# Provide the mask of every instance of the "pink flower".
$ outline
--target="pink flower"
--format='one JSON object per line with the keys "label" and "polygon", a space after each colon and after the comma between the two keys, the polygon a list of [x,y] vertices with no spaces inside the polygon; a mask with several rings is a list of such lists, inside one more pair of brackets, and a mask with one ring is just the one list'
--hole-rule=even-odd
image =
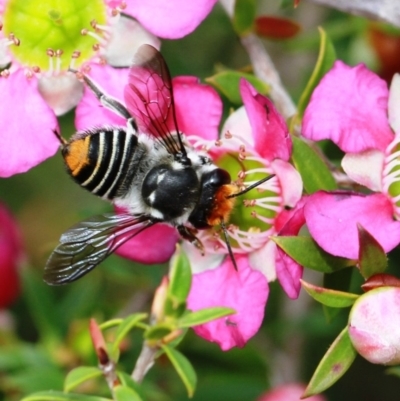
{"label": "pink flower", "polygon": [[83,85],[68,68],[89,68],[88,63],[109,63],[117,66],[130,64],[134,53],[140,44],[149,43],[159,47],[160,41],[134,21],[120,15],[120,9],[107,6],[106,2],[87,1],[84,7],[71,5],[67,2],[61,2],[55,11],[53,2],[47,0],[26,2],[22,0],[10,2],[0,0],[0,15],[2,23],[2,29],[0,33],[0,86],[2,97],[0,108],[0,118],[5,128],[0,137],[0,176],[5,177],[24,172],[35,166],[55,154],[60,144],[54,132],[59,130],[57,116],[62,115],[76,106],[82,96]]}
{"label": "pink flower", "polygon": [[197,250],[184,243],[184,248],[188,253],[193,270],[198,273],[194,275],[192,286],[188,301],[188,308],[195,310],[209,306],[224,306],[236,309],[237,313],[227,318],[207,323],[195,328],[196,333],[210,341],[217,342],[224,351],[235,346],[241,347],[258,331],[263,319],[263,314],[269,291],[267,282],[277,278],[289,297],[296,298],[299,292],[302,267],[282,252],[270,238],[274,235],[286,235],[297,234],[304,221],[302,209],[285,210],[286,206],[295,207],[301,197],[302,183],[299,174],[288,162],[291,152],[291,140],[285,123],[269,99],[257,93],[247,81],[241,80],[240,88],[244,106],[229,117],[222,131],[228,133],[217,142],[217,148],[208,141],[188,137],[198,146],[209,149],[217,164],[239,177],[239,183],[249,185],[261,178],[273,174],[277,176],[260,186],[261,192],[249,193],[237,206],[230,220],[231,225],[228,230],[231,244],[238,266],[238,272],[234,269],[233,264],[227,253],[226,244],[214,229],[202,231],[198,235],[206,249],[206,256],[201,256]]}
{"label": "pink flower", "polygon": [[390,93],[384,81],[361,65],[354,67],[349,67],[340,62],[336,62],[332,70],[326,74],[314,92],[305,114],[303,122],[303,135],[310,139],[330,139],[346,152],[341,164],[349,178],[376,193],[368,194],[340,191],[333,193],[319,192],[310,196],[304,208],[304,214],[310,233],[320,246],[328,252],[334,255],[357,259],[359,250],[357,223],[362,226],[377,239],[387,253],[400,243],[400,213],[398,177],[400,129],[399,119],[400,103],[400,79],[397,75],[393,81]]}
{"label": "pink flower", "polygon": [[[237,200],[237,204],[231,217],[228,231],[234,253],[240,255],[245,255],[250,266],[262,272],[269,281],[278,279],[289,297],[296,298],[300,288],[299,278],[302,271],[298,265],[291,270],[291,277],[283,273],[281,256],[274,242],[269,239],[285,228],[294,211],[285,210],[295,207],[302,195],[302,182],[299,174],[288,161],[291,154],[291,141],[285,122],[269,99],[261,95],[246,81],[242,79],[240,86],[244,106],[230,116],[223,127],[223,137],[217,141],[217,147],[214,143],[189,136],[196,146],[208,149],[218,165],[228,170],[232,177],[238,177],[238,185],[249,185],[268,175],[275,174],[275,177],[260,186],[258,190],[252,191]],[[228,255],[224,239],[215,235],[215,230],[199,231],[199,237],[206,246],[206,257],[193,256],[192,261],[194,271],[202,271],[207,264],[209,269],[215,267]],[[214,255],[220,255],[219,260]]]}
{"label": "pink flower", "polygon": [[0,309],[6,307],[14,301],[19,294],[20,290],[20,284],[17,270],[22,254],[22,248],[20,234],[15,222],[9,212],[4,206],[0,204]]}
{"label": "pink flower", "polygon": [[400,288],[396,287],[382,287],[369,291],[358,298],[351,310],[349,318],[349,335],[353,345],[359,354],[372,363],[388,365],[396,365],[400,363]]}
{"label": "pink flower", "polygon": [[[256,401],[301,401],[305,390],[306,386],[300,383],[291,383],[278,386],[270,390],[259,397]],[[309,401],[326,401],[326,398],[322,395],[315,395],[306,399]]]}
{"label": "pink flower", "polygon": [[223,318],[217,319],[208,323],[193,327],[196,334],[210,341],[215,342],[225,351],[235,346],[243,347],[249,339],[255,335],[260,327],[264,316],[264,311],[269,292],[267,280],[261,272],[251,269],[245,257],[239,255],[236,260],[238,271],[234,270],[231,260],[226,258],[222,265],[217,268],[193,275],[191,290],[187,301],[189,310],[199,310],[209,307],[221,306],[230,307],[236,310],[236,314]]}

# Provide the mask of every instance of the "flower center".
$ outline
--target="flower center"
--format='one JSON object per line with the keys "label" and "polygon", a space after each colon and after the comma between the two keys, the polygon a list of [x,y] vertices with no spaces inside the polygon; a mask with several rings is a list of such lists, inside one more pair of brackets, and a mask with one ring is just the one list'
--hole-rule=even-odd
{"label": "flower center", "polygon": [[[235,253],[247,253],[262,247],[274,232],[274,224],[276,216],[282,211],[283,203],[279,181],[274,177],[255,188],[236,198],[236,204],[228,222],[225,222],[228,230],[230,245]],[[272,169],[268,166],[268,162],[256,154],[246,149],[246,145],[238,138],[228,136],[218,142],[218,147],[228,147],[223,153],[218,151],[220,155],[214,159],[215,164],[229,172],[238,187],[238,192],[272,174]],[[220,227],[216,227],[208,230],[200,231],[198,235],[206,249],[206,252],[226,252],[225,238]],[[213,147],[206,141],[193,141],[196,147],[200,147],[206,151]]]}
{"label": "flower center", "polygon": [[[72,61],[79,57],[79,65],[94,56],[93,52],[98,50],[99,41],[104,40],[103,33],[99,27],[106,23],[106,6],[104,1],[100,0],[81,1],[77,0],[60,1],[56,0],[9,0],[6,4],[3,16],[3,30],[6,37],[14,37],[18,39],[19,46],[10,46],[10,50],[15,59],[23,65],[31,68],[43,70],[54,70],[53,57],[57,58],[57,70],[69,68]],[[75,63],[74,68],[78,65]]]}

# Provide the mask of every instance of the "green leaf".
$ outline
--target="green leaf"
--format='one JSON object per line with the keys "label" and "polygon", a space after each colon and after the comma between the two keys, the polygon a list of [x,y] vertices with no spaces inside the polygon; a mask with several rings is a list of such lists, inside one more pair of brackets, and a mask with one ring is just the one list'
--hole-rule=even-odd
{"label": "green leaf", "polygon": [[178,320],[178,327],[182,328],[187,327],[192,327],[198,325],[226,316],[236,313],[234,309],[222,307],[210,307],[212,308],[207,308],[197,311],[188,313]]}
{"label": "green leaf", "polygon": [[339,291],[325,288],[313,285],[304,281],[305,280],[300,280],[303,287],[309,295],[317,301],[327,306],[335,308],[343,308],[351,306],[360,295]]}
{"label": "green leaf", "polygon": [[232,21],[233,27],[235,31],[239,36],[243,36],[250,33],[253,29],[254,21],[256,14],[256,4],[255,0],[236,0],[235,3],[233,20]]}
{"label": "green leaf", "polygon": [[312,74],[300,98],[298,105],[298,113],[296,117],[297,123],[301,122],[304,112],[308,104],[313,91],[320,81],[323,76],[331,69],[336,59],[336,53],[333,45],[326,33],[322,28],[319,28],[320,34],[320,44],[319,53],[316,65]]}
{"label": "green leaf", "polygon": [[28,396],[23,398],[21,401],[114,401],[110,399],[97,396],[93,396],[81,394],[67,393],[56,391],[42,391],[44,392],[39,392]]}
{"label": "green leaf", "polygon": [[117,385],[113,390],[114,395],[114,399],[117,401],[143,401],[143,400],[136,391],[129,387],[121,385]]}
{"label": "green leaf", "polygon": [[157,341],[162,339],[173,331],[175,330],[175,326],[169,323],[158,323],[155,325],[150,327],[145,331],[144,338],[149,341]]}
{"label": "green leaf", "polygon": [[149,316],[145,313],[136,313],[129,316],[122,321],[118,327],[115,335],[115,339],[112,346],[111,352],[114,356],[119,349],[119,346],[130,330],[143,320]]}
{"label": "green leaf", "polygon": [[205,79],[205,81],[216,88],[220,92],[227,97],[229,101],[233,103],[238,105],[242,104],[242,100],[239,89],[239,82],[241,78],[244,78],[252,84],[259,93],[264,95],[268,94],[270,88],[268,84],[257,78],[253,75],[236,71],[230,70],[225,70]]}
{"label": "green leaf", "polygon": [[187,389],[188,395],[191,399],[194,393],[197,381],[196,373],[188,359],[182,354],[178,351],[166,345],[162,345],[162,349],[168,357]]}
{"label": "green leaf", "polygon": [[357,224],[359,241],[360,246],[359,251],[359,262],[360,272],[365,279],[367,279],[372,276],[376,274],[382,273],[386,270],[388,262],[387,256],[382,247],[376,239],[366,230],[359,224]]}
{"label": "green leaf", "polygon": [[280,236],[271,238],[279,247],[302,266],[324,273],[331,273],[341,269],[355,265],[354,261],[347,259],[333,256],[321,249],[311,237],[299,236]]}
{"label": "green leaf", "polygon": [[180,306],[185,303],[190,290],[192,274],[189,260],[184,252],[183,253],[179,248],[172,260],[169,277],[169,283],[167,297],[172,301],[174,309]]}
{"label": "green leaf", "polygon": [[119,378],[122,385],[131,389],[136,393],[142,398],[143,398],[142,389],[140,385],[135,381],[134,381],[130,375],[124,372],[117,372],[118,378]]}
{"label": "green leaf", "polygon": [[320,362],[303,395],[304,398],[320,393],[330,387],[349,369],[357,354],[350,340],[347,327],[339,334],[339,335],[332,344]]}
{"label": "green leaf", "polygon": [[69,392],[84,382],[97,377],[102,376],[102,372],[99,368],[95,367],[88,367],[82,366],[74,369],[70,371],[67,375],[65,379],[64,386],[64,391]]}
{"label": "green leaf", "polygon": [[337,188],[337,185],[328,167],[315,150],[307,144],[304,140],[292,136],[293,147],[292,158],[294,165],[301,175],[305,189],[308,194],[311,194],[319,190],[333,190]]}

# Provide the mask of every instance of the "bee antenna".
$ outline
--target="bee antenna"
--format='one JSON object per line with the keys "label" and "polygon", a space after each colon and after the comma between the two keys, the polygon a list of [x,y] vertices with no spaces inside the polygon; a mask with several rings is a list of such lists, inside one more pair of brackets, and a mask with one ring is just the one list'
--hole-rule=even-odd
{"label": "bee antenna", "polygon": [[59,141],[60,141],[61,145],[65,146],[68,142],[69,141],[65,140],[57,130],[53,130],[53,132]]}
{"label": "bee antenna", "polygon": [[272,174],[262,179],[251,185],[239,192],[226,196],[227,199],[236,197],[240,196],[257,187],[263,183],[269,180],[274,177],[275,177],[275,174]]}
{"label": "bee antenna", "polygon": [[220,224],[223,232],[225,241],[228,251],[230,258],[236,271],[238,271],[237,265],[236,262],[232,249],[229,239],[229,237],[227,229],[225,224],[223,220],[222,220]]}

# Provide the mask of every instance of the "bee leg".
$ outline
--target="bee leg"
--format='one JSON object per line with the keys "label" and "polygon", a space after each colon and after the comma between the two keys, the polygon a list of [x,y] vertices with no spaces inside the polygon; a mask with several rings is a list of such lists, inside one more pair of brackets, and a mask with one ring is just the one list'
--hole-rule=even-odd
{"label": "bee leg", "polygon": [[204,247],[201,241],[197,238],[195,234],[195,230],[190,228],[183,225],[178,225],[177,228],[180,235],[183,239],[188,241],[193,244],[196,248],[200,250],[203,256],[204,254]]}
{"label": "bee leg", "polygon": [[88,77],[85,75],[83,75],[83,79],[86,84],[92,91],[99,100],[102,105],[127,120],[128,130],[129,133],[134,134],[138,131],[137,125],[134,119],[128,110],[125,106],[115,99],[104,94],[100,88]]}

